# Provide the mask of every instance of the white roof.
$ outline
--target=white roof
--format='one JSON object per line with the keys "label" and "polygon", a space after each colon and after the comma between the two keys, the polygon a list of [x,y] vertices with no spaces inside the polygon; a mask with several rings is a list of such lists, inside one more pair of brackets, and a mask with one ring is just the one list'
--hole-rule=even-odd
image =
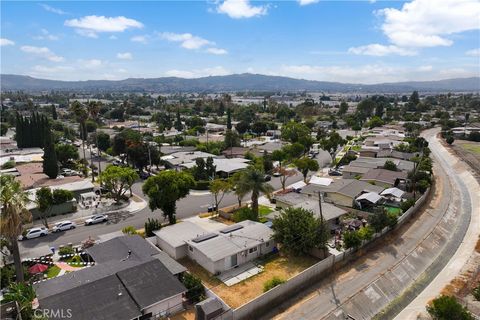
{"label": "white roof", "polygon": [[299,189],[300,189],[306,186],[307,184],[303,181],[299,181],[289,186],[289,188],[296,189],[294,190]]}
{"label": "white roof", "polygon": [[[248,167],[248,162],[250,162],[250,160],[242,158],[215,158],[214,157],[213,162],[216,168],[216,172],[221,172],[230,173],[238,171],[244,169]],[[186,163],[182,164],[183,167],[190,168],[194,167],[196,164],[196,162],[188,162],[190,163]]]}
{"label": "white roof", "polygon": [[333,179],[329,178],[314,176],[312,176],[309,182],[311,184],[313,184],[325,186],[329,186],[333,181]]}
{"label": "white roof", "polygon": [[178,222],[174,225],[164,227],[157,231],[154,231],[155,235],[167,243],[171,246],[175,248],[180,246],[185,245],[186,241],[208,233],[208,231],[196,224],[188,221]]}
{"label": "white roof", "polygon": [[395,187],[390,188],[386,189],[380,193],[382,194],[380,195],[392,195],[398,198],[401,198],[405,192]]}
{"label": "white roof", "polygon": [[378,194],[374,192],[370,192],[362,194],[356,198],[357,202],[359,200],[366,200],[372,203],[377,203],[382,197]]}

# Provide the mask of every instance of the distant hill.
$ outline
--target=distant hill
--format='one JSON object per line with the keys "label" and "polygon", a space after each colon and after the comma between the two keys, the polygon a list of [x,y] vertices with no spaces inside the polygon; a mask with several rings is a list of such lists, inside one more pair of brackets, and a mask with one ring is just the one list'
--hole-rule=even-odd
{"label": "distant hill", "polygon": [[28,76],[5,74],[0,75],[0,84],[2,91],[16,90],[31,91],[58,90],[81,91],[119,91],[142,92],[203,92],[248,91],[301,91],[363,93],[401,93],[416,90],[423,92],[437,92],[480,91],[480,77],[450,79],[435,81],[418,81],[391,83],[385,83],[369,85],[305,80],[286,77],[251,74],[246,73],[221,76],[212,76],[193,79],[188,79],[173,77],[151,78],[131,78],[113,81],[107,80],[67,81],[39,79]]}

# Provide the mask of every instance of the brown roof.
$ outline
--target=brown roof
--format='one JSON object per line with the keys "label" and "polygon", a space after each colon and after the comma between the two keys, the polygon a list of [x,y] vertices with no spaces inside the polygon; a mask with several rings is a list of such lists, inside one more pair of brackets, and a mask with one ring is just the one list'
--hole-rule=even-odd
{"label": "brown roof", "polygon": [[21,165],[15,167],[21,175],[15,178],[19,181],[24,189],[38,188],[39,187],[60,185],[64,184],[83,180],[83,178],[76,176],[65,177],[60,179],[49,179],[48,176],[43,173],[42,163],[30,163]]}
{"label": "brown roof", "polygon": [[387,183],[393,185],[394,185],[396,180],[399,179],[406,179],[407,177],[407,173],[402,171],[394,171],[383,169],[372,169],[363,175],[363,177],[359,180],[364,181],[377,181]]}

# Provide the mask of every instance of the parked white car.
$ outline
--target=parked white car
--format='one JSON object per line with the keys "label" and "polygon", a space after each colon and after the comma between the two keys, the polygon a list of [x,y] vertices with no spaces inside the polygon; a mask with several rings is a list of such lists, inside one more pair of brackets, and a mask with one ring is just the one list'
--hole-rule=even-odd
{"label": "parked white car", "polygon": [[97,214],[99,215],[95,215],[90,218],[86,220],[85,221],[85,225],[91,225],[108,221],[108,216],[104,214]]}
{"label": "parked white car", "polygon": [[60,171],[60,174],[64,176],[72,176],[79,175],[81,174],[77,171],[71,169],[65,168]]}
{"label": "parked white car", "polygon": [[22,240],[31,239],[39,237],[48,235],[49,233],[48,229],[44,227],[37,227],[29,229],[26,232],[18,237],[18,240]]}
{"label": "parked white car", "polygon": [[57,232],[69,230],[76,228],[76,224],[73,222],[68,220],[66,221],[57,222],[52,229],[53,232]]}

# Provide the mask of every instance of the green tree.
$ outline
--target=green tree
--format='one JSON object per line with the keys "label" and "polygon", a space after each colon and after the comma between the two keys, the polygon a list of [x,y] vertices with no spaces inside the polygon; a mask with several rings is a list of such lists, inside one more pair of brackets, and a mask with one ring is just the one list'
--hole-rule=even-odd
{"label": "green tree", "polygon": [[322,138],[320,141],[320,147],[328,152],[329,152],[332,157],[332,162],[334,159],[334,157],[339,146],[343,146],[346,142],[337,132],[331,132],[328,137]]}
{"label": "green tree", "polygon": [[86,135],[86,122],[88,118],[88,113],[86,109],[82,104],[77,101],[74,101],[71,106],[70,110],[73,114],[80,127],[79,129],[82,140],[83,158],[86,159],[85,145]]}
{"label": "green tree", "polygon": [[225,134],[224,141],[224,147],[226,148],[239,147],[241,143],[239,135],[235,132],[231,130],[227,130]]}
{"label": "green tree", "polygon": [[426,307],[427,311],[434,320],[473,320],[474,318],[470,313],[467,308],[462,306],[456,299],[455,297],[445,296],[442,295],[434,300]]}
{"label": "green tree", "polygon": [[122,229],[122,233],[126,235],[136,235],[137,233],[136,229],[134,228],[136,227],[131,226],[127,226],[123,228]]}
{"label": "green tree", "polygon": [[235,127],[236,131],[240,134],[243,134],[247,132],[250,128],[250,124],[248,122],[240,121]]}
{"label": "green tree", "polygon": [[226,193],[230,191],[231,190],[231,186],[229,182],[229,181],[224,180],[220,179],[214,179],[210,184],[209,189],[213,196],[215,204],[216,212],[217,216],[219,213],[219,207]]}
{"label": "green tree", "polygon": [[307,158],[309,157],[302,157],[294,162],[297,167],[302,174],[304,178],[304,182],[306,182],[307,176],[309,171],[315,171],[319,170],[319,165],[317,161],[313,159]]}
{"label": "green tree", "polygon": [[242,190],[247,190],[247,193],[251,191],[251,207],[254,214],[258,221],[258,199],[261,193],[262,193],[269,197],[273,191],[273,187],[265,181],[265,176],[263,172],[255,168],[250,166],[246,170],[242,172],[242,177],[239,183]]}
{"label": "green tree", "polygon": [[12,253],[15,267],[17,282],[24,282],[24,277],[18,244],[18,237],[23,233],[23,224],[31,220],[31,213],[25,208],[29,202],[28,195],[22,188],[19,182],[15,180],[13,176],[7,175],[0,175],[0,206],[1,208],[0,231],[3,237],[7,239],[9,243],[9,251]]}
{"label": "green tree", "polygon": [[264,285],[263,292],[266,292],[272,289],[277,286],[282,284],[286,282],[285,280],[278,277],[273,277],[273,278],[265,282]]}
{"label": "green tree", "polygon": [[232,125],[231,112],[231,108],[228,108],[227,111],[227,130],[232,130]]}
{"label": "green tree", "polygon": [[378,116],[374,116],[368,121],[367,126],[371,129],[376,127],[380,127],[384,125],[384,121]]}
{"label": "green tree", "polygon": [[347,113],[348,109],[349,108],[347,103],[344,101],[342,101],[340,105],[338,110],[337,115],[341,116]]}
{"label": "green tree", "polygon": [[21,318],[27,320],[32,319],[36,319],[32,307],[32,303],[36,296],[35,291],[31,285],[23,283],[12,283],[9,287],[7,293],[3,295],[4,299],[3,302],[10,302],[14,301],[17,302],[21,311]]}
{"label": "green tree", "polygon": [[324,249],[328,238],[328,232],[325,221],[323,222],[319,219],[314,217],[313,212],[302,208],[288,208],[281,211],[280,215],[273,220],[273,239],[282,245],[282,249],[295,255],[308,254],[312,249],[317,248]]}
{"label": "green tree", "polygon": [[73,145],[69,144],[59,144],[55,145],[55,150],[57,159],[61,164],[63,167],[67,166],[70,161],[73,160],[78,160],[79,156],[77,148]]}
{"label": "green tree", "polygon": [[237,196],[238,206],[241,207],[243,197],[250,191],[248,191],[246,186],[242,183],[243,176],[243,172],[240,171],[235,173],[229,178],[231,186],[234,191],[235,195]]}
{"label": "green tree", "polygon": [[156,209],[162,210],[164,216],[169,218],[169,224],[175,224],[176,220],[176,201],[187,196],[191,187],[193,186],[195,182],[192,176],[188,172],[166,171],[162,171],[157,175],[148,178],[142,187],[143,193],[149,197],[149,206],[152,211]]}
{"label": "green tree", "polygon": [[186,294],[186,298],[192,303],[196,303],[205,299],[205,288],[202,283],[201,279],[190,273],[187,272],[183,274],[182,282],[186,288],[187,290]]}
{"label": "green tree", "polygon": [[383,168],[384,169],[391,171],[396,171],[398,170],[397,166],[393,161],[389,160],[387,160],[384,165]]}
{"label": "green tree", "polygon": [[134,169],[127,167],[121,167],[110,165],[100,174],[100,181],[101,185],[107,189],[110,193],[117,203],[122,199],[127,190],[129,190],[135,181],[139,178],[137,174]]}
{"label": "green tree", "polygon": [[144,225],[145,231],[145,236],[147,237],[151,237],[155,236],[154,231],[159,230],[160,230],[162,226],[161,222],[157,219],[148,218]]}
{"label": "green tree", "polygon": [[58,175],[59,170],[58,166],[57,157],[54,144],[53,142],[52,135],[50,128],[47,127],[45,137],[46,135],[45,143],[43,159],[43,172],[51,179],[55,179]]}
{"label": "green tree", "polygon": [[101,132],[97,132],[97,134],[96,139],[98,144],[98,148],[103,151],[105,151],[111,146],[110,137],[107,133],[100,131]]}
{"label": "green tree", "polygon": [[416,106],[418,105],[420,101],[418,91],[413,91],[412,95],[410,96],[409,101],[409,102],[414,105],[412,106]]}
{"label": "green tree", "polygon": [[174,124],[175,129],[178,131],[182,131],[183,127],[183,125],[181,121],[180,113],[179,109],[177,109],[176,114],[176,120]]}
{"label": "green tree", "polygon": [[57,120],[58,118],[58,117],[55,105],[52,104],[51,106],[51,110],[52,118],[53,120]]}
{"label": "green tree", "polygon": [[311,131],[310,130],[307,126],[301,123],[290,121],[282,127],[281,131],[281,135],[282,139],[289,141],[292,143],[300,142],[310,136]]}
{"label": "green tree", "polygon": [[362,241],[362,240],[358,232],[359,231],[346,231],[343,235],[344,245],[346,249],[354,248],[355,249],[359,247],[361,245]]}
{"label": "green tree", "polygon": [[41,214],[43,223],[46,228],[48,229],[48,217],[50,214],[53,204],[53,196],[50,188],[46,187],[43,187],[36,191],[36,199],[37,207]]}

